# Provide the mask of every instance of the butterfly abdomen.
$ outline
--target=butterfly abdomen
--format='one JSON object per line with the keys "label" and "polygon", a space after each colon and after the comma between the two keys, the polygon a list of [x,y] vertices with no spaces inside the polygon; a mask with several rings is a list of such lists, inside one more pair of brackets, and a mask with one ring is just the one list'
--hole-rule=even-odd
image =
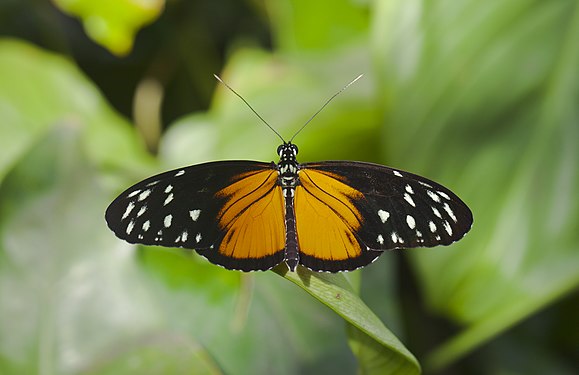
{"label": "butterfly abdomen", "polygon": [[289,269],[293,272],[296,268],[299,262],[299,250],[298,243],[296,226],[295,215],[293,204],[293,196],[289,197],[285,197],[285,204],[286,216],[285,220],[286,226],[286,238],[285,259],[284,259],[287,264]]}

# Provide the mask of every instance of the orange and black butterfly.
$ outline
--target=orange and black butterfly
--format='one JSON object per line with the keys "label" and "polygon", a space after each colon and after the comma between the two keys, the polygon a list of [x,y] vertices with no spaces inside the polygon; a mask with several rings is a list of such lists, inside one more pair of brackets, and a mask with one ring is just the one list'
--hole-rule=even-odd
{"label": "orange and black butterfly", "polygon": [[375,260],[386,250],[451,244],[460,239],[470,230],[473,218],[470,209],[449,189],[418,175],[376,164],[347,161],[328,161],[301,164],[297,162],[298,146],[284,141],[278,148],[279,162],[235,161],[217,161],[177,169],[148,178],[132,186],[113,201],[106,211],[106,222],[118,237],[132,243],[194,249],[211,262],[229,269],[245,271],[268,270],[284,261],[292,272],[300,264],[314,271],[336,272],[353,270],[367,265]]}

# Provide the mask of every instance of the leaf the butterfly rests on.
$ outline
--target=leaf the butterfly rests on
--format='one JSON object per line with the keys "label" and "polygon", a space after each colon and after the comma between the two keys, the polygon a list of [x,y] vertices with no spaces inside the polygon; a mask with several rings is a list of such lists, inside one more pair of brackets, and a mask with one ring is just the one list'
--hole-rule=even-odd
{"label": "leaf the butterfly rests on", "polygon": [[113,201],[106,211],[106,221],[113,232],[120,238],[132,243],[194,249],[211,262],[229,269],[245,271],[268,270],[285,261],[292,272],[300,264],[314,271],[336,272],[353,270],[374,262],[385,250],[448,245],[462,238],[470,229],[473,219],[470,209],[450,190],[423,177],[377,164],[346,161],[333,161],[299,164],[296,158],[299,148],[289,140],[278,147],[280,162],[221,161],[195,165],[159,174],[133,185]]}

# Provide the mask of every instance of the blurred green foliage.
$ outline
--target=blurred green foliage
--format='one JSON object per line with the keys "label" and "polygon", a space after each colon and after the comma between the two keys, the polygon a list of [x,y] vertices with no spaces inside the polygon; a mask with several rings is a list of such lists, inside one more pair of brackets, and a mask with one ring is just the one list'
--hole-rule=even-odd
{"label": "blurred green foliage", "polygon": [[[107,7],[95,7],[88,2],[56,2],[86,26],[96,18],[108,35],[87,37],[80,22],[48,2],[7,1],[0,3],[0,176],[0,374],[112,374],[123,373],[170,374],[419,373],[419,361],[426,373],[571,374],[577,369],[579,257],[579,91],[579,3],[575,0],[352,1],[348,0],[183,1],[142,3],[148,11],[127,10],[131,2],[107,2]],[[342,275],[256,273],[242,274],[218,268],[189,252],[129,245],[115,238],[102,219],[108,203],[127,186],[155,172],[174,167],[224,158],[273,160],[278,140],[235,96],[215,83],[211,74],[218,73],[287,138],[333,93],[361,72],[366,76],[340,96],[297,137],[301,160],[354,159],[385,163],[433,178],[456,191],[472,208],[476,219],[471,234],[452,247],[389,253],[364,270]],[[133,41],[134,31],[151,22]]]}
{"label": "blurred green foliage", "polygon": [[98,2],[83,0],[55,0],[55,4],[59,6],[63,11],[82,19],[85,31],[91,38],[105,47],[114,54],[123,56],[130,52],[136,32],[144,25],[149,23],[157,17],[163,9],[164,0],[135,1],[121,0],[102,0]]}

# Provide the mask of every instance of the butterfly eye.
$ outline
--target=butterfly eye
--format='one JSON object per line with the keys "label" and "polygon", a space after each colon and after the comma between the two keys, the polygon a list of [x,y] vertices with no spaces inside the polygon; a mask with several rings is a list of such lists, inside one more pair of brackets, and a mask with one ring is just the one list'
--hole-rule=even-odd
{"label": "butterfly eye", "polygon": [[298,149],[297,145],[293,144],[290,144],[291,147],[294,155],[295,157],[298,153]]}
{"label": "butterfly eye", "polygon": [[284,148],[285,145],[283,144],[279,146],[278,145],[277,151],[277,153],[281,158]]}

